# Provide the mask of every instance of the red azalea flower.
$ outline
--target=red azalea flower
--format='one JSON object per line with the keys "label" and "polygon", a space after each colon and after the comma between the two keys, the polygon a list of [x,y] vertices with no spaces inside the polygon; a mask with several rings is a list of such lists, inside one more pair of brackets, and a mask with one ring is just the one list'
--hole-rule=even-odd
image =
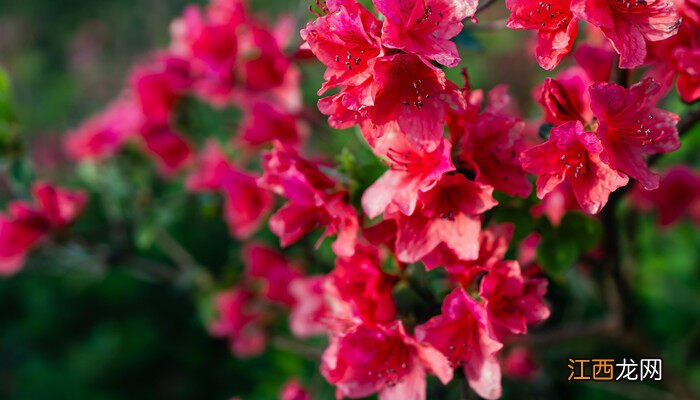
{"label": "red azalea flower", "polygon": [[64,144],[68,155],[75,160],[96,159],[105,159],[118,151],[126,140],[137,134],[141,126],[143,117],[139,106],[130,95],[125,95],[115,101],[102,111],[82,124],[79,128],[67,134]]}
{"label": "red azalea flower", "polygon": [[655,95],[661,87],[650,78],[646,78],[628,89],[612,83],[596,83],[590,89],[591,105],[599,124],[596,132],[605,149],[605,156],[612,167],[618,169],[636,179],[647,189],[655,189],[659,183],[659,176],[650,170],[643,156],[650,154],[671,152],[681,147],[676,126],[679,118],[676,114],[654,107]]}
{"label": "red azalea flower", "polygon": [[549,140],[522,153],[520,158],[525,170],[538,176],[537,183],[537,196],[541,199],[567,179],[579,203],[584,210],[591,214],[599,212],[605,204],[610,193],[628,183],[628,177],[616,171],[602,161],[601,156],[603,149],[601,142],[593,133],[585,132],[580,121],[567,123],[552,129]]}
{"label": "red azalea flower", "polygon": [[290,245],[317,227],[325,227],[323,237],[338,234],[333,244],[333,249],[338,256],[351,256],[354,251],[359,225],[354,208],[346,203],[347,192],[336,189],[337,183],[332,179],[321,172],[318,165],[303,159],[291,149],[285,148],[280,142],[275,142],[273,150],[263,155],[264,174],[260,181],[261,185],[280,195],[286,196],[290,200],[276,213],[270,219],[270,229],[280,238],[282,247]]}
{"label": "red azalea flower", "polygon": [[188,177],[187,184],[188,189],[194,191],[220,191],[224,197],[225,201],[224,210],[225,218],[232,236],[242,239],[249,237],[257,231],[263,219],[269,212],[272,206],[272,198],[269,192],[259,187],[255,176],[234,166],[223,151],[215,141],[208,141],[199,158],[199,164],[193,173]]}
{"label": "red azalea flower", "polygon": [[159,167],[165,175],[172,175],[189,162],[192,158],[192,150],[190,144],[180,133],[176,131],[166,122],[152,122],[148,119],[141,127],[139,133],[140,137],[149,153],[155,157]]}
{"label": "red azalea flower", "polygon": [[457,288],[446,297],[442,305],[442,314],[432,318],[424,324],[417,327],[415,331],[416,337],[419,341],[429,343],[445,355],[453,366],[463,366],[465,376],[473,390],[480,396],[487,399],[498,399],[501,395],[501,372],[496,353],[502,348],[502,344],[495,339],[489,334],[487,314],[483,306],[470,297],[463,288]]}
{"label": "red azalea flower", "polygon": [[647,42],[659,41],[675,35],[680,24],[680,18],[675,8],[672,0],[646,0],[642,1],[632,0],[572,0],[571,8],[575,16],[601,29],[604,34],[609,40],[615,50],[620,55],[619,68],[634,68],[644,63],[647,53]]}
{"label": "red azalea flower", "polygon": [[424,193],[420,193],[420,206],[410,217],[398,212],[391,213],[387,218],[395,219],[398,227],[396,242],[396,255],[400,261],[409,263],[418,261],[443,243],[462,260],[475,260],[479,255],[479,235],[481,224],[479,215],[498,204],[492,196],[492,187],[469,181],[462,174],[444,175],[435,187]]}
{"label": "red azalea flower", "polygon": [[658,214],[659,223],[663,226],[671,225],[684,215],[688,215],[700,224],[700,173],[686,166],[676,166],[668,170],[661,179],[659,187],[651,191],[644,190],[637,186],[632,193],[632,200],[637,207],[643,210],[655,209]]}
{"label": "red azalea flower", "polygon": [[326,323],[330,315],[326,300],[326,292],[325,287],[328,280],[327,276],[310,276],[297,278],[290,283],[289,288],[289,292],[294,299],[294,302],[290,316],[290,328],[294,335],[303,338],[326,333],[327,329]]}
{"label": "red azalea flower", "polygon": [[397,135],[387,141],[384,155],[389,159],[390,169],[376,181],[363,193],[362,200],[363,208],[368,217],[373,218],[381,214],[391,205],[407,215],[413,214],[420,193],[431,189],[444,173],[455,169],[450,157],[451,145],[446,139],[442,139],[441,145],[432,152],[423,151],[412,148],[403,135]]}
{"label": "red azalea flower", "polygon": [[320,95],[330,88],[340,86],[356,86],[372,78],[372,72],[370,68],[372,60],[383,53],[379,40],[381,27],[380,22],[364,7],[354,1],[343,1],[341,2],[328,2],[328,14],[308,23],[300,32],[302,39],[306,41],[306,45],[321,62],[327,67],[324,77],[326,81],[319,91]]}
{"label": "red azalea flower", "polygon": [[[413,148],[430,152],[435,150],[443,140],[446,111],[452,107],[464,107],[465,103],[458,88],[450,81],[446,79],[443,71],[417,56],[408,54],[396,54],[377,58],[373,68],[374,76],[372,84],[373,106],[366,108],[366,116],[373,124],[361,126],[363,135],[367,138],[380,138],[395,131],[397,125]],[[371,145],[374,139],[368,139]]]}
{"label": "red azalea flower", "polygon": [[296,379],[288,380],[280,391],[279,400],[312,400],[311,396],[299,383]]}
{"label": "red azalea flower", "polygon": [[219,317],[209,325],[209,331],[213,336],[218,337],[228,338],[232,353],[239,357],[253,356],[261,353],[264,349],[266,342],[266,334],[260,323],[261,314],[254,303],[254,294],[242,287],[237,287],[228,291],[220,293],[215,297],[215,305]]}
{"label": "red azalea flower", "polygon": [[23,266],[27,253],[47,234],[52,230],[59,229],[72,222],[80,213],[84,207],[87,200],[86,194],[81,191],[70,191],[45,183],[35,183],[32,188],[35,205],[31,205],[23,201],[14,201],[9,203],[7,215],[0,213],[0,275],[10,275],[15,273]]}
{"label": "red azalea flower", "polygon": [[204,98],[216,104],[222,104],[226,102],[235,84],[235,69],[238,52],[237,30],[244,19],[243,15],[216,22],[212,21],[195,6],[190,6],[185,11],[182,17],[174,21],[171,27],[173,38],[172,48],[175,53],[185,58],[189,61],[197,92]]}
{"label": "red azalea flower", "polygon": [[368,246],[358,246],[353,256],[348,258],[339,257],[336,261],[335,267],[330,275],[330,279],[341,299],[350,304],[355,314],[365,323],[389,323],[395,319],[396,313],[392,291],[397,279],[382,271],[380,254],[376,247]]}
{"label": "red azalea flower", "polygon": [[484,299],[489,320],[498,336],[502,338],[509,332],[516,334],[527,334],[527,325],[536,323],[548,318],[551,313],[542,299],[546,293],[548,283],[546,279],[528,278],[522,276],[520,266],[517,261],[502,261],[493,266],[481,281],[479,296]]}
{"label": "red azalea flower", "polygon": [[533,379],[537,375],[540,370],[540,366],[537,362],[532,351],[525,347],[515,347],[510,350],[503,361],[503,372],[507,375],[520,379],[527,380]]}
{"label": "red azalea flower", "polygon": [[241,129],[241,138],[246,144],[256,147],[271,143],[276,140],[286,145],[295,146],[299,145],[307,135],[306,127],[300,120],[299,116],[291,113],[287,111],[282,107],[270,101],[261,99],[246,105],[244,109],[244,117]]}
{"label": "red azalea flower", "polygon": [[130,78],[131,86],[141,107],[142,112],[146,119],[154,123],[165,123],[170,121],[171,113],[177,103],[192,86],[193,81],[190,76],[190,66],[187,60],[167,53],[155,55],[153,60],[134,69]]}
{"label": "red azalea flower", "polygon": [[578,19],[571,13],[571,0],[542,1],[538,0],[506,0],[506,7],[512,12],[507,22],[507,27],[514,29],[538,30],[538,37],[536,51],[537,60],[541,67],[548,70],[554,69],[565,55],[571,51],[578,32]]}
{"label": "red azalea flower", "polygon": [[382,44],[388,47],[398,49],[433,60],[448,67],[454,67],[461,61],[455,44],[449,40],[458,34],[463,28],[462,20],[475,14],[478,0],[416,0],[410,1],[374,0],[375,7],[385,16],[382,32]]}
{"label": "red azalea flower", "polygon": [[479,115],[474,123],[465,123],[465,133],[462,137],[459,158],[470,169],[476,172],[475,181],[483,184],[492,186],[497,190],[512,196],[526,197],[531,193],[532,187],[518,159],[518,155],[525,149],[524,123],[517,118],[511,116],[503,110],[511,108],[511,98],[507,95],[505,85],[492,90],[489,94],[490,103],[485,112]]}
{"label": "red azalea flower", "polygon": [[246,268],[246,272],[249,277],[261,279],[264,284],[263,294],[269,300],[288,306],[294,306],[295,300],[289,289],[290,282],[302,276],[300,269],[290,263],[284,255],[262,244],[250,243],[245,245],[243,252],[243,258]]}
{"label": "red azalea flower", "polygon": [[416,342],[413,338],[407,335],[400,320],[387,325],[379,325],[373,326],[362,324],[353,328],[341,336],[333,338],[322,359],[321,372],[329,382],[337,387],[337,396],[362,397],[378,392],[380,400],[426,400],[426,371],[433,373],[445,384],[452,379],[453,372],[446,358],[432,346]]}
{"label": "red azalea flower", "polygon": [[462,260],[442,242],[437,248],[421,259],[428,270],[441,266],[446,269],[452,281],[463,286],[467,289],[478,275],[491,269],[491,267],[502,260],[506,253],[514,231],[514,225],[510,223],[495,225],[481,231],[479,239],[479,249],[478,258],[471,260]]}
{"label": "red azalea flower", "polygon": [[682,100],[689,103],[700,99],[700,44],[697,47],[691,48],[684,47],[678,48],[672,53],[676,61],[676,67],[679,74],[677,84],[678,90]]}

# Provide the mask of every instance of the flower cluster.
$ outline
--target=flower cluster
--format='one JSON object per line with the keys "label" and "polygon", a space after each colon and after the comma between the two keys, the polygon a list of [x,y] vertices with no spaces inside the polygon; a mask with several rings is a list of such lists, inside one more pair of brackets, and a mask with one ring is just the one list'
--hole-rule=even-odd
{"label": "flower cluster", "polygon": [[[491,218],[502,202],[527,200],[534,186],[528,173],[536,175],[536,195],[542,200],[531,209],[533,216],[546,215],[556,226],[569,209],[597,215],[613,192],[635,179],[639,185],[634,198],[641,209],[659,205],[664,225],[686,211],[697,218],[697,201],[691,201],[681,210],[666,206],[676,191],[698,198],[698,176],[689,170],[672,170],[662,179],[649,168],[647,156],[679,149],[678,115],[656,107],[677,74],[680,97],[690,102],[700,95],[698,2],[661,0],[559,1],[507,0],[509,28],[537,30],[536,60],[544,69],[554,69],[574,47],[580,20],[586,21],[589,40],[575,49],[576,64],[545,80],[533,91],[544,117],[526,121],[504,84],[486,91],[472,88],[465,69],[463,87],[447,79],[444,68],[454,68],[462,61],[452,39],[462,31],[463,21],[478,12],[476,0],[373,0],[373,11],[354,0],[319,0],[313,19],[300,30],[301,44],[290,43],[295,21],[283,16],[272,29],[240,0],[214,0],[204,8],[190,6],[172,25],[170,47],[155,52],[131,71],[127,86],[113,103],[66,136],[65,147],[75,161],[98,163],[115,156],[126,143],[135,143],[154,159],[162,177],[173,182],[183,176],[188,193],[215,192],[223,198],[223,216],[232,237],[243,242],[244,270],[233,285],[213,296],[217,316],[208,322],[211,335],[228,339],[232,353],[242,358],[263,352],[280,311],[288,311],[290,331],[300,339],[320,334],[329,338],[319,370],[336,388],[338,398],[379,394],[379,399],[425,399],[428,372],[445,384],[459,371],[478,395],[490,400],[501,397],[501,368],[523,377],[534,374],[532,355],[516,347],[503,362],[500,352],[513,336],[527,334],[528,327],[550,317],[545,299],[548,283],[533,255],[538,239],[536,232],[518,244],[514,225]],[[357,126],[366,145],[387,167],[380,177],[359,191],[330,159],[308,154],[309,123],[316,115],[302,104],[299,64],[317,59],[325,66],[324,82],[319,91],[318,109],[337,130]],[[36,206],[12,202],[8,215],[0,215],[0,274],[19,269],[28,250],[43,236],[72,222],[86,201],[86,196],[39,183],[35,188]],[[222,142],[211,137],[198,146],[178,124],[178,116],[192,97],[218,109],[237,107],[243,115],[235,136]],[[267,228],[285,249],[317,235],[316,249],[330,236],[333,269],[306,275],[312,261],[278,251],[261,237]],[[633,85],[610,83],[616,56],[622,69],[650,63],[649,74]],[[427,298],[431,310],[403,311],[395,293],[406,285]],[[413,268],[441,271],[447,277],[438,296],[411,276]],[[307,399],[311,396],[294,380],[281,390],[284,399]],[[520,257],[506,256],[520,245]]]}

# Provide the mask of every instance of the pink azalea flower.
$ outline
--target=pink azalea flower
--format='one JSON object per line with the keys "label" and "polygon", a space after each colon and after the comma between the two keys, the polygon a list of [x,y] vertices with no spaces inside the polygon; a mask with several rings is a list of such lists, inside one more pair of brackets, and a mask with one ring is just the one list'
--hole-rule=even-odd
{"label": "pink azalea flower", "polygon": [[585,132],[580,121],[567,123],[552,129],[549,140],[522,153],[520,158],[525,170],[538,176],[537,183],[537,196],[541,199],[566,180],[571,186],[578,202],[585,211],[591,214],[598,213],[606,203],[610,193],[628,183],[628,177],[616,171],[602,161],[601,156],[603,149],[601,142],[593,133]]}
{"label": "pink azalea flower", "polygon": [[679,13],[682,17],[684,23],[688,23],[695,27],[695,28],[700,29],[700,1],[696,0],[675,0],[674,2],[677,9]]}
{"label": "pink azalea flower", "polygon": [[455,67],[460,61],[456,45],[450,40],[460,32],[463,27],[462,20],[475,14],[478,0],[418,0],[408,1],[374,0],[375,7],[385,16],[382,32],[382,44],[387,47],[398,49],[433,60],[448,67]]}
{"label": "pink azalea flower", "polygon": [[322,359],[321,372],[328,381],[337,387],[338,397],[365,397],[379,391],[379,400],[426,400],[426,371],[433,373],[445,384],[452,379],[453,372],[446,358],[438,351],[430,345],[421,343],[407,335],[400,320],[387,325],[359,325],[339,337],[333,338]]}
{"label": "pink azalea flower", "polygon": [[142,125],[139,134],[144,145],[148,151],[156,160],[159,167],[164,174],[169,176],[173,174],[188,163],[193,158],[191,146],[185,138],[180,133],[175,131],[168,123],[160,122],[152,122],[149,120]]}
{"label": "pink azalea flower", "polygon": [[315,56],[327,67],[324,77],[326,81],[319,91],[320,95],[330,88],[340,86],[356,86],[371,78],[372,72],[370,67],[373,59],[383,54],[379,39],[381,35],[381,23],[366,8],[354,1],[343,1],[339,2],[328,2],[328,13],[307,24],[305,28],[301,30],[301,36]]}
{"label": "pink azalea flower", "polygon": [[209,332],[216,337],[228,338],[232,353],[239,357],[253,356],[259,354],[264,350],[266,342],[266,335],[260,324],[261,313],[255,309],[253,293],[241,287],[237,287],[225,292],[219,293],[215,299],[215,305],[219,317],[209,325]]}
{"label": "pink azalea flower", "polygon": [[501,372],[496,353],[502,348],[502,344],[490,335],[488,326],[487,313],[483,306],[470,297],[463,288],[456,288],[444,300],[442,306],[442,314],[434,317],[424,324],[416,327],[415,332],[416,338],[421,342],[429,343],[443,353],[453,366],[462,366],[466,377],[472,389],[480,396],[486,399],[498,399],[501,395]]}
{"label": "pink azalea flower", "polygon": [[282,47],[274,33],[268,29],[253,22],[249,22],[245,31],[240,35],[239,68],[241,82],[246,90],[253,93],[262,93],[282,87],[294,69],[289,58],[284,53]]}
{"label": "pink azalea flower", "polygon": [[255,176],[234,166],[223,151],[215,141],[208,141],[199,158],[199,164],[193,173],[188,177],[187,184],[188,189],[194,191],[220,191],[225,198],[224,211],[225,218],[232,236],[242,239],[249,237],[257,231],[263,219],[269,212],[272,206],[272,198],[269,192],[259,187]]}
{"label": "pink azalea flower", "polygon": [[264,176],[259,181],[261,185],[280,195],[286,196],[290,200],[276,213],[270,218],[270,229],[279,237],[283,247],[290,245],[317,227],[325,227],[324,237],[338,234],[332,246],[335,253],[339,256],[349,256],[353,254],[359,229],[359,225],[354,208],[346,202],[347,192],[336,189],[337,183],[332,179],[321,172],[318,165],[302,158],[292,150],[284,147],[281,143],[275,142],[273,150],[263,155]]}
{"label": "pink azalea flower", "polygon": [[[476,172],[475,181],[483,184],[492,186],[497,190],[512,196],[526,197],[531,193],[532,187],[518,159],[518,155],[526,148],[523,133],[524,123],[517,118],[512,117],[495,107],[493,102],[485,112],[479,115],[474,123],[466,123],[465,128],[466,134],[462,136],[459,157],[466,167]],[[503,93],[499,95],[499,90],[505,90],[505,86],[491,91],[490,95],[491,101],[502,101],[501,108],[510,108],[510,97]]]}
{"label": "pink azalea flower", "polygon": [[104,159],[116,153],[127,140],[137,134],[142,124],[142,115],[139,107],[131,96],[126,95],[116,100],[105,109],[85,122],[77,129],[67,134],[64,144],[68,155],[74,160],[97,159]]}
{"label": "pink azalea flower", "polygon": [[437,248],[427,255],[422,258],[422,260],[428,270],[441,266],[447,270],[451,280],[467,289],[478,275],[491,269],[491,267],[502,260],[506,253],[514,231],[514,224],[505,224],[495,225],[481,231],[479,239],[479,249],[478,258],[471,260],[462,260],[442,242]]}
{"label": "pink azalea flower", "polygon": [[289,290],[289,283],[302,276],[300,268],[291,264],[284,255],[262,244],[250,243],[245,245],[243,252],[243,257],[246,267],[246,272],[249,277],[261,279],[263,283],[263,294],[269,300],[288,306],[293,306],[295,300]]}
{"label": "pink azalea flower", "polygon": [[290,317],[290,328],[294,335],[303,338],[323,334],[327,332],[326,322],[330,314],[325,297],[325,287],[328,280],[327,276],[311,276],[297,278],[292,281],[289,288],[289,293],[293,296],[294,300]]}
{"label": "pink azalea flower", "polygon": [[591,105],[599,124],[597,132],[605,149],[605,156],[612,167],[618,169],[636,179],[647,189],[658,188],[659,176],[650,171],[644,158],[645,155],[673,151],[681,147],[676,126],[679,118],[676,114],[654,107],[654,95],[661,88],[650,78],[646,78],[628,89],[612,83],[597,83],[590,88]]}
{"label": "pink azalea flower", "polygon": [[512,29],[538,30],[536,53],[538,63],[543,69],[552,70],[557,66],[563,57],[571,51],[578,32],[578,20],[571,12],[571,0],[558,0],[546,2],[535,0],[506,0],[506,7],[512,12],[507,22],[507,26]]}
{"label": "pink azalea flower", "polygon": [[504,374],[520,379],[527,380],[533,379],[539,371],[540,367],[534,357],[533,352],[526,347],[515,347],[510,350],[503,361],[503,370]]}
{"label": "pink azalea flower", "polygon": [[191,74],[189,63],[185,59],[165,53],[156,55],[153,60],[134,69],[130,78],[132,88],[141,107],[142,112],[146,119],[154,123],[164,123],[170,121],[171,113],[177,103],[192,86]]}
{"label": "pink azalea flower", "polygon": [[394,320],[396,316],[396,311],[394,303],[392,290],[398,279],[389,275],[382,271],[380,254],[376,247],[370,246],[358,246],[353,256],[348,258],[338,257],[334,270],[330,274],[331,280],[342,300],[350,304],[355,314],[365,323],[388,323]]}
{"label": "pink azalea flower", "polygon": [[379,138],[395,131],[397,125],[413,148],[433,152],[443,140],[446,111],[452,107],[464,107],[464,100],[455,84],[445,78],[443,71],[417,56],[408,54],[397,54],[377,58],[373,68],[374,78],[372,83],[373,105],[365,110],[373,125],[361,126],[364,137]]}
{"label": "pink azalea flower", "polygon": [[689,103],[700,99],[700,43],[697,47],[691,48],[682,47],[675,50],[672,54],[676,60],[677,69],[679,74],[677,84],[678,90],[682,100]]}
{"label": "pink azalea flower", "polygon": [[431,190],[420,194],[421,207],[409,216],[399,212],[392,213],[388,217],[396,220],[398,229],[396,241],[396,256],[400,261],[408,263],[416,262],[434,250],[442,243],[455,253],[460,260],[473,260],[479,256],[479,235],[481,224],[479,215],[498,204],[492,196],[493,188],[467,180],[462,174],[445,175]]}
{"label": "pink azalea flower", "polygon": [[680,18],[673,4],[673,0],[651,0],[642,2],[634,0],[615,1],[601,0],[572,0],[571,8],[575,16],[601,29],[612,45],[615,50],[620,56],[619,68],[634,68],[644,63],[647,53],[647,42],[659,41],[675,35],[680,24]]}
{"label": "pink azalea flower", "polygon": [[299,145],[308,133],[305,126],[300,121],[300,117],[285,110],[271,101],[259,100],[250,104],[246,104],[241,130],[241,138],[246,144],[256,147],[271,143],[275,140],[277,140],[286,145],[294,146]]}
{"label": "pink azalea flower", "polygon": [[637,186],[632,193],[633,203],[640,209],[646,211],[653,209],[657,210],[659,222],[662,226],[669,226],[685,215],[692,217],[696,222],[700,224],[700,173],[686,166],[676,166],[668,170],[663,176],[657,189],[648,192]]}
{"label": "pink azalea flower", "polygon": [[571,121],[581,121],[584,125],[593,120],[593,113],[590,107],[590,96],[588,92],[588,87],[593,83],[588,78],[582,68],[577,67],[573,67],[566,70],[555,78],[546,78],[538,96],[538,100],[545,112],[545,121],[552,124],[559,125]]}
{"label": "pink azalea flower", "polygon": [[244,19],[243,15],[225,20],[215,22],[210,20],[195,6],[190,6],[185,11],[182,17],[174,21],[171,26],[171,30],[173,38],[172,51],[189,61],[197,92],[205,98],[216,104],[222,104],[226,102],[235,84],[235,69],[238,51],[237,29]]}
{"label": "pink azalea flower", "polygon": [[395,206],[403,213],[407,215],[413,214],[420,193],[431,189],[444,173],[455,169],[450,157],[451,145],[446,139],[442,139],[440,146],[431,152],[423,151],[412,148],[404,136],[398,134],[394,140],[389,141],[384,155],[389,159],[390,169],[363,193],[362,200],[363,209],[369,218],[373,218],[381,214],[391,205]]}
{"label": "pink azalea flower", "polygon": [[7,214],[0,213],[0,275],[10,275],[15,273],[23,266],[27,254],[42,238],[53,230],[60,229],[72,222],[80,213],[84,207],[87,200],[86,194],[81,191],[71,191],[50,185],[46,183],[35,183],[32,188],[34,206],[22,201],[9,202]]}
{"label": "pink azalea flower", "polygon": [[312,400],[311,396],[306,389],[302,387],[296,379],[291,379],[285,383],[280,392],[279,399],[282,400]]}
{"label": "pink azalea flower", "polygon": [[517,261],[503,261],[495,265],[491,269],[481,281],[479,296],[484,299],[489,320],[498,336],[502,338],[506,336],[508,332],[516,334],[527,334],[527,325],[536,323],[548,318],[550,314],[549,309],[544,302],[543,298],[546,293],[548,283],[546,279],[526,278],[522,277],[520,265]]}

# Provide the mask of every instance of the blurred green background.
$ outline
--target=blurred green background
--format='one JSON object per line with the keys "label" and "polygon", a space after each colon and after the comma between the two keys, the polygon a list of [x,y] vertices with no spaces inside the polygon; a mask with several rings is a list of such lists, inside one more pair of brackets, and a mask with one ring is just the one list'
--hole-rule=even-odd
{"label": "blurred green background", "polygon": [[[91,206],[76,229],[86,243],[43,249],[32,256],[26,269],[15,277],[0,280],[0,399],[24,400],[85,399],[226,399],[234,395],[247,399],[273,399],[286,379],[296,376],[321,399],[332,399],[332,390],[317,373],[318,362],[273,345],[264,356],[238,361],[230,355],[226,341],[210,338],[202,322],[208,303],[186,285],[162,283],[136,275],[126,254],[138,253],[166,263],[171,260],[150,246],[156,231],[164,227],[226,286],[240,273],[239,245],[229,239],[215,197],[179,198],[182,186],[161,184],[153,174],[142,174],[135,167],[145,159],[128,153],[96,174],[88,168],[78,171],[81,180],[100,179],[93,188],[103,203]],[[0,63],[11,78],[21,137],[38,176],[52,179],[72,170],[61,153],[60,135],[103,106],[118,93],[131,66],[153,49],[168,45],[168,24],[188,3],[183,0],[0,0]],[[623,206],[625,270],[631,280],[638,309],[635,317],[645,336],[658,347],[667,367],[700,393],[700,236],[696,227],[685,221],[663,231],[657,227],[653,215],[643,216]],[[504,399],[668,399],[664,384],[566,382],[568,357],[634,358],[631,350],[600,336],[535,349],[543,371],[530,382],[506,378]],[[537,108],[530,99],[532,86],[545,76],[528,53],[529,33],[471,28],[457,38],[474,87],[489,88],[500,82],[509,84],[526,116],[534,116]],[[552,306],[552,319],[541,329],[593,319],[604,312],[596,267],[569,270],[551,282],[548,298]],[[683,162],[699,167],[700,128],[696,127],[684,140],[682,151],[662,159],[661,166]],[[305,20],[307,1],[264,0],[251,2],[253,8],[270,14],[270,22],[284,9]],[[349,148],[359,160],[371,158],[353,135],[327,132],[329,140],[316,143],[326,149]],[[312,108],[323,70],[316,66],[304,67],[304,95]],[[159,210],[123,217],[130,203],[124,199],[138,193]],[[430,377],[430,399],[459,399],[458,381],[443,389]],[[332,264],[322,250],[308,269],[321,272]],[[0,180],[0,199],[3,203],[11,197],[12,184],[4,173]],[[486,22],[507,16],[501,4],[479,18]],[[672,93],[667,107],[683,114],[685,108]],[[523,232],[536,223],[524,216],[516,222]],[[366,177],[380,172],[370,159]],[[200,126],[210,110],[198,110]],[[13,177],[28,185],[28,179],[19,172]],[[460,84],[458,68],[448,74]]]}

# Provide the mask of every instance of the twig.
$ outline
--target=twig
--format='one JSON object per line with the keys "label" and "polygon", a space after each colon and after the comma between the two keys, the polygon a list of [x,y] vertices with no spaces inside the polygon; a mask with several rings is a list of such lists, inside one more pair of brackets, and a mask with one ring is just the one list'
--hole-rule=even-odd
{"label": "twig", "polygon": [[178,281],[187,286],[193,285],[196,286],[207,286],[212,280],[205,268],[200,264],[196,260],[183,246],[166,231],[162,229],[157,234],[155,240],[156,245],[169,257],[173,260],[179,270]]}
{"label": "twig", "polygon": [[311,360],[317,361],[323,355],[323,351],[316,347],[311,346],[305,343],[283,336],[273,336],[270,341],[271,345],[281,350],[292,352],[305,357]]}

